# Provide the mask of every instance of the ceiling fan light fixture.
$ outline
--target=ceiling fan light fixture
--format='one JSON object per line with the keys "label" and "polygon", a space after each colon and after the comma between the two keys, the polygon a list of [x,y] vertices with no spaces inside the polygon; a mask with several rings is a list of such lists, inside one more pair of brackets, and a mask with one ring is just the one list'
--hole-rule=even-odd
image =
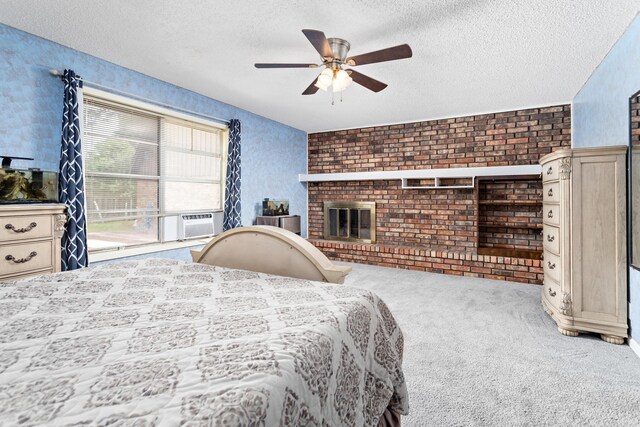
{"label": "ceiling fan light fixture", "polygon": [[327,68],[319,75],[316,84],[315,82],[315,86],[324,91],[326,91],[328,87],[332,84],[333,75],[333,71],[331,69]]}
{"label": "ceiling fan light fixture", "polygon": [[346,71],[341,69],[336,72],[333,82],[333,91],[335,92],[343,90],[347,87],[352,83],[352,79]]}

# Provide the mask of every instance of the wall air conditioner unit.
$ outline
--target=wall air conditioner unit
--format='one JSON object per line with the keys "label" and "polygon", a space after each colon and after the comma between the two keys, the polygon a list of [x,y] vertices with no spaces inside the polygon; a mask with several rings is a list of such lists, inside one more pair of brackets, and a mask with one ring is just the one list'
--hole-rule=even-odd
{"label": "wall air conditioner unit", "polygon": [[214,235],[214,228],[213,213],[187,213],[178,215],[178,239],[183,240],[191,238],[210,236]]}

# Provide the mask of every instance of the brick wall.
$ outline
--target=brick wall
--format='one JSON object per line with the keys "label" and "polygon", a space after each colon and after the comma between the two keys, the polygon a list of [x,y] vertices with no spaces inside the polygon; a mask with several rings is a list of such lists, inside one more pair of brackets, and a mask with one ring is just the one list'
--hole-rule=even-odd
{"label": "brick wall", "polygon": [[[561,146],[570,146],[570,105],[549,107],[439,120],[309,134],[309,173],[354,172],[368,171],[537,164],[540,157]],[[323,202],[341,200],[376,201],[377,242],[372,248],[385,255],[385,259],[402,259],[395,250],[428,250],[454,257],[460,252],[463,257],[476,255],[478,244],[476,194],[474,189],[421,190],[402,190],[400,180],[386,181],[334,182],[309,183],[309,238],[333,258],[347,260],[352,256],[363,255],[359,261],[385,265],[379,259],[369,260],[371,249],[358,249],[356,245],[348,245],[353,254],[333,249],[333,243],[321,242],[323,229]],[[480,244],[486,246],[540,249],[539,234],[527,230],[487,228]],[[479,196],[492,198],[542,200],[539,183],[503,183],[487,183],[492,194]],[[487,216],[505,219],[509,222],[522,221],[529,223],[541,222],[537,205],[515,210],[508,205],[490,207],[482,205],[483,220],[492,221]],[[474,272],[464,258],[462,266],[470,270],[459,273],[484,277],[496,276],[516,280],[515,274],[493,274],[497,267],[474,266]],[[523,266],[527,277],[518,277],[519,281],[539,282],[541,278],[540,264],[536,261]],[[479,265],[498,264],[505,265],[505,258],[492,264],[481,257],[476,261]],[[420,268],[430,271],[445,272],[426,264]],[[404,268],[417,267],[415,263]]]}

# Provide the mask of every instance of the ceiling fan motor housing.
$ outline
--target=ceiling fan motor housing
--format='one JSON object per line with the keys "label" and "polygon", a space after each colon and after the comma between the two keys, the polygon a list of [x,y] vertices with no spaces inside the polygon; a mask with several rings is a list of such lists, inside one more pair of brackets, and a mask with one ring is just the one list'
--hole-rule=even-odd
{"label": "ceiling fan motor housing", "polygon": [[347,57],[348,53],[350,49],[350,43],[344,39],[338,38],[328,38],[327,40],[332,51],[334,55],[334,59],[344,62]]}

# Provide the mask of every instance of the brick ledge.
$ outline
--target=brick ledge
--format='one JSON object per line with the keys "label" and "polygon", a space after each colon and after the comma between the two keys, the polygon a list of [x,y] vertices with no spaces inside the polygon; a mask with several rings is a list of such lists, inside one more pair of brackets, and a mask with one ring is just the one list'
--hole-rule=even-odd
{"label": "brick ledge", "polygon": [[520,258],[489,255],[479,255],[473,252],[438,250],[416,247],[389,246],[380,244],[369,244],[333,241],[318,239],[307,239],[315,246],[322,251],[325,255],[334,260],[424,271],[446,274],[504,280],[535,284],[542,284],[543,274],[543,261]]}

